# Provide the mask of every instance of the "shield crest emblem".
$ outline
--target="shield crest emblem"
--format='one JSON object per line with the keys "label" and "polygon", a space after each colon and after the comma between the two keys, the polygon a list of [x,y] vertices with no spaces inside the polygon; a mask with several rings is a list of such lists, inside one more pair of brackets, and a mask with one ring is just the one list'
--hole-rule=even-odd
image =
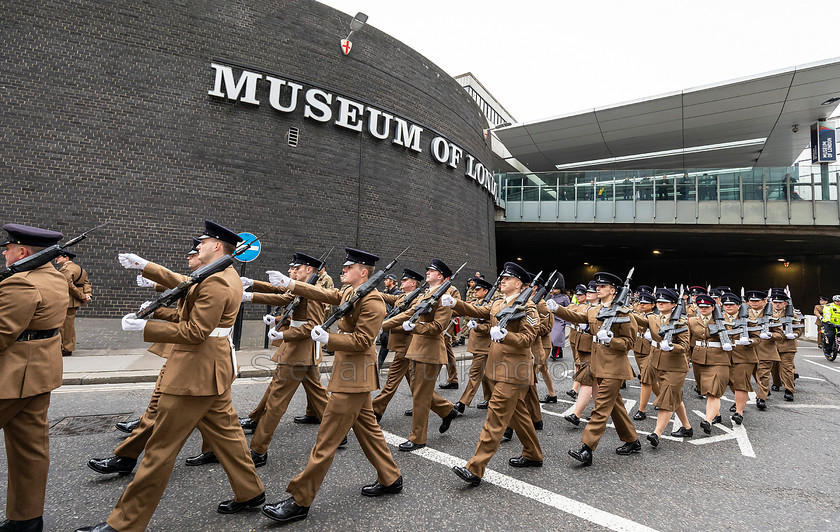
{"label": "shield crest emblem", "polygon": [[344,55],[348,55],[352,48],[352,42],[346,39],[342,39],[341,42],[341,48],[344,54]]}

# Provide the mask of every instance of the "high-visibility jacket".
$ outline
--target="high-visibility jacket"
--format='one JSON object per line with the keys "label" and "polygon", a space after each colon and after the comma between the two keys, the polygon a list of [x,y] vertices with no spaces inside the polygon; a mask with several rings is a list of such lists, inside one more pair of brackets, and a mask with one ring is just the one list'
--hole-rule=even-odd
{"label": "high-visibility jacket", "polygon": [[832,302],[824,307],[823,312],[823,321],[828,322],[836,326],[840,326],[840,306],[836,303]]}

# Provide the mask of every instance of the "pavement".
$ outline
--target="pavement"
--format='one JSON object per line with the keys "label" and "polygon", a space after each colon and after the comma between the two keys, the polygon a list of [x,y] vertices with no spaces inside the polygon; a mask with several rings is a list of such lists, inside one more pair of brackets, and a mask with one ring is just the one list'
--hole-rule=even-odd
{"label": "pavement", "polygon": [[[63,385],[88,385],[155,382],[165,359],[147,351],[149,344],[142,341],[140,333],[125,333],[121,331],[119,319],[89,319],[77,320],[77,348],[72,355],[64,358]],[[241,348],[236,352],[242,378],[270,377],[276,365],[270,360],[277,348],[262,348],[265,325],[259,320],[247,320],[243,327]],[[323,352],[323,360],[320,366],[321,373],[331,373],[334,357]],[[471,360],[464,345],[453,348],[458,361]],[[394,354],[390,352],[381,369],[389,368]]]}

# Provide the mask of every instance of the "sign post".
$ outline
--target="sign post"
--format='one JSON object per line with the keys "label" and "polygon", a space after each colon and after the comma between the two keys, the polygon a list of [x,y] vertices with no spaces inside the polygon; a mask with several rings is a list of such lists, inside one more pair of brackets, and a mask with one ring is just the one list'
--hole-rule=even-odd
{"label": "sign post", "polygon": [[[240,276],[244,276],[245,272],[246,264],[254,260],[259,256],[261,249],[261,244],[259,240],[255,240],[256,236],[247,232],[243,232],[238,235],[247,242],[254,240],[250,248],[235,258],[240,262]],[[240,349],[241,336],[244,317],[244,309],[241,305],[234,325],[233,334],[233,341],[235,349]]]}
{"label": "sign post", "polygon": [[823,200],[830,200],[829,177],[828,164],[837,161],[837,156],[835,130],[827,125],[824,121],[819,121],[811,125],[810,138],[811,136],[811,147],[812,163],[815,164],[819,163],[821,168],[821,196]]}

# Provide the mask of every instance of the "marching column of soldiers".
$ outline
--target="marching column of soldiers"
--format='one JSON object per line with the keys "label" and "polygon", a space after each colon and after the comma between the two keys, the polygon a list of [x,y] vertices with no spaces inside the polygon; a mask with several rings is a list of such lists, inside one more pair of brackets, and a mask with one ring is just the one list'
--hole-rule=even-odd
{"label": "marching column of soldiers", "polygon": [[[632,292],[629,280],[603,271],[575,289],[575,303],[549,295],[566,289],[562,275],[532,275],[516,262],[507,262],[494,284],[475,276],[465,300],[451,283],[457,274],[444,261],[432,257],[424,275],[407,268],[381,292],[376,288],[396,261],[377,271],[378,255],[347,247],[338,289],[326,273],[323,260],[299,251],[293,254],[287,273],[269,270],[267,282],[238,276],[232,265],[232,258],[249,247],[236,232],[206,219],[203,232],[186,254],[189,275],[178,274],[129,252],[118,255],[122,267],[139,272],[136,283],[163,293],[122,318],[122,329],[141,333],[151,352],[165,358],[149,406],[140,418],[117,427],[130,435],[106,458],[92,458],[88,464],[97,473],[127,475],[140,465],[106,521],[79,531],[145,531],[167,485],[177,455],[195,428],[202,434],[202,453],[187,459],[187,466],[221,463],[234,495],[217,506],[224,515],[258,507],[267,518],[282,523],[305,519],[337,452],[352,431],[377,474],[374,482],[361,488],[361,495],[373,497],[401,492],[404,479],[379,425],[403,378],[412,394],[411,432],[398,449],[407,453],[426,447],[430,411],[440,418],[439,434],[445,433],[483,391],[476,408],[488,411],[472,457],[452,472],[469,485],[478,486],[501,443],[517,435],[522,451],[507,461],[512,468],[542,467],[544,457],[538,433],[543,427],[539,403],[556,403],[556,394],[539,400],[536,385],[554,351],[550,336],[555,317],[571,324],[569,343],[574,361],[574,388],[566,393],[577,401],[565,419],[575,427],[587,421],[579,446],[567,451],[572,458],[589,467],[610,419],[623,444],[614,450],[620,455],[638,454],[643,448],[633,422],[646,419],[650,397],[657,412],[656,428],[646,438],[655,449],[675,413],[681,425],[670,437],[694,437],[683,399],[684,385],[692,366],[696,392],[707,400],[701,428],[707,435],[722,420],[721,399],[729,388],[736,398],[730,410],[733,424],[745,423],[748,394],[755,389],[757,410],[766,410],[771,392],[783,390],[783,400],[794,401],[796,342],[803,324],[786,289],[749,290],[737,296],[729,287],[676,289],[640,285]],[[62,384],[62,355],[73,348],[61,339],[69,314],[68,278],[48,263],[59,255],[72,258],[59,244],[62,233],[18,224],[6,224],[5,269],[0,278],[0,427],[4,430],[8,467],[6,515],[0,530],[41,531],[49,460],[49,392]],[[277,367],[260,403],[245,417],[236,416],[230,387],[239,369],[230,335],[240,306],[247,302],[278,307],[265,317]],[[294,422],[320,424],[306,467],[284,487],[289,497],[266,505],[266,490],[256,470],[267,463],[272,436],[301,384],[307,399],[307,413]],[[434,391],[441,368],[451,361],[451,317],[468,318],[468,351],[473,354],[464,392],[454,405]],[[396,353],[383,386],[374,339],[386,331],[385,347]],[[632,419],[625,407],[620,390],[638,376],[642,397]],[[321,384],[319,366],[323,349],[336,355],[327,388]],[[449,370],[447,383],[457,382]]]}

